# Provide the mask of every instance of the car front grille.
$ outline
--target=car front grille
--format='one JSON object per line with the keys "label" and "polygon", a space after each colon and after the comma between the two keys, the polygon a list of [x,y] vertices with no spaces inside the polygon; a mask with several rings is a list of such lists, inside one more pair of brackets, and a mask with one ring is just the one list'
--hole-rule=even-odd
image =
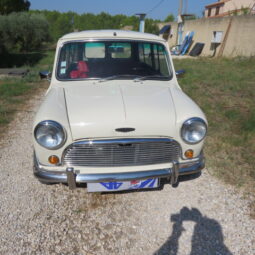
{"label": "car front grille", "polygon": [[136,166],[156,164],[168,163],[178,159],[180,155],[180,146],[175,140],[161,138],[159,139],[125,139],[103,140],[90,140],[76,142],[67,147],[63,154],[62,161],[65,165],[70,166],[99,167],[111,167],[132,166]]}

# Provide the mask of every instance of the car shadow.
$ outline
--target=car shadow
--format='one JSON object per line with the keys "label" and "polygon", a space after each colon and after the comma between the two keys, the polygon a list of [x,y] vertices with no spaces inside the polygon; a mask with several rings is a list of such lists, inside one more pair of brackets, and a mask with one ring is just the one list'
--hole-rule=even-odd
{"label": "car shadow", "polygon": [[183,226],[183,221],[191,221],[195,222],[195,225],[193,233],[192,238],[191,250],[190,255],[232,255],[229,249],[224,245],[224,239],[221,226],[216,220],[208,218],[205,216],[203,216],[199,210],[195,208],[189,209],[187,207],[183,207],[180,212],[181,213],[171,215],[170,220],[173,224],[172,232],[167,240],[153,255],[177,255],[179,247],[179,240],[182,234],[185,230]]}

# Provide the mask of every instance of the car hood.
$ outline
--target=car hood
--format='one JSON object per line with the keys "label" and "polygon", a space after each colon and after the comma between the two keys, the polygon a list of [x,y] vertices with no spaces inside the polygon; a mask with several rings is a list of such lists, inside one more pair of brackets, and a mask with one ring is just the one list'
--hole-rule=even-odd
{"label": "car hood", "polygon": [[[152,136],[173,136],[176,131],[175,122],[176,122],[175,109],[170,90],[166,85],[161,85],[159,81],[132,82],[130,81],[107,81],[100,83],[96,82],[92,83],[71,83],[64,88],[66,101],[67,111],[73,138],[75,140],[87,138],[126,137],[133,136],[137,137]],[[121,128],[132,128],[131,132],[119,132],[115,130]]]}

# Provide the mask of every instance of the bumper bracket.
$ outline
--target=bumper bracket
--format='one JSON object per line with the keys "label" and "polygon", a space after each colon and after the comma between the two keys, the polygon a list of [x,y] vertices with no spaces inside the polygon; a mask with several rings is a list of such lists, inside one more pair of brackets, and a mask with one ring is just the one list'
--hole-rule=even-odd
{"label": "bumper bracket", "polygon": [[72,190],[76,189],[76,174],[74,173],[74,169],[72,168],[68,168],[66,169],[67,179],[67,183],[69,187],[70,190]]}
{"label": "bumper bracket", "polygon": [[179,166],[178,162],[174,161],[173,164],[172,171],[171,175],[170,180],[171,185],[173,185],[177,183],[178,182],[179,172]]}

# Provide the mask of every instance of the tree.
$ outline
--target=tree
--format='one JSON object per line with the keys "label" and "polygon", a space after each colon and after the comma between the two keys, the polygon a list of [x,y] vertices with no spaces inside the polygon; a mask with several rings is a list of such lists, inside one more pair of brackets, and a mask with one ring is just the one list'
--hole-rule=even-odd
{"label": "tree", "polygon": [[17,12],[28,11],[30,6],[30,2],[27,0],[0,0],[0,14],[3,15],[7,15],[11,13],[12,12]]}
{"label": "tree", "polygon": [[72,18],[67,14],[69,13],[64,13],[60,15],[59,15],[56,21],[55,26],[55,33],[54,38],[56,38],[57,39],[65,34],[72,32],[72,26],[73,28],[72,22]]}
{"label": "tree", "polygon": [[[118,15],[111,15],[107,13],[103,12],[97,14],[87,13],[79,14],[72,12],[67,12],[63,13],[56,11],[47,11],[45,10],[41,11],[37,10],[33,10],[28,13],[43,14],[46,18],[48,22],[49,26],[49,30],[50,36],[52,41],[56,41],[63,35],[77,30],[80,31],[86,30],[107,29],[121,29],[127,26],[132,26],[133,31],[138,31],[139,27],[139,18],[136,16],[128,16],[120,14]],[[153,33],[158,34],[159,30],[157,24],[161,21],[152,19],[146,19],[145,24],[145,32]]]}
{"label": "tree", "polygon": [[30,6],[30,2],[27,0],[0,0],[0,14],[5,15],[7,15],[11,13],[12,12],[17,12],[28,11]]}
{"label": "tree", "polygon": [[4,55],[2,54],[5,52],[4,37],[4,31],[3,31],[6,24],[6,22],[3,16],[0,16],[0,39],[1,37],[0,44],[0,55]]}
{"label": "tree", "polygon": [[187,20],[193,20],[198,19],[198,15],[197,17],[194,13],[194,15],[191,15],[184,17],[185,22]]}
{"label": "tree", "polygon": [[19,13],[12,13],[9,15],[4,15],[0,16],[0,33],[2,44],[1,48],[5,49],[9,52],[18,52],[23,51],[21,52],[27,51],[26,52],[38,49],[44,41],[48,41],[49,36],[48,35],[48,23],[44,16],[40,14],[31,13],[25,12],[21,12]]}
{"label": "tree", "polygon": [[175,19],[173,14],[169,14],[165,19],[164,22],[173,22]]}
{"label": "tree", "polygon": [[152,19],[145,19],[145,32],[148,33],[157,34],[158,36],[159,32],[159,28],[156,22]]}

